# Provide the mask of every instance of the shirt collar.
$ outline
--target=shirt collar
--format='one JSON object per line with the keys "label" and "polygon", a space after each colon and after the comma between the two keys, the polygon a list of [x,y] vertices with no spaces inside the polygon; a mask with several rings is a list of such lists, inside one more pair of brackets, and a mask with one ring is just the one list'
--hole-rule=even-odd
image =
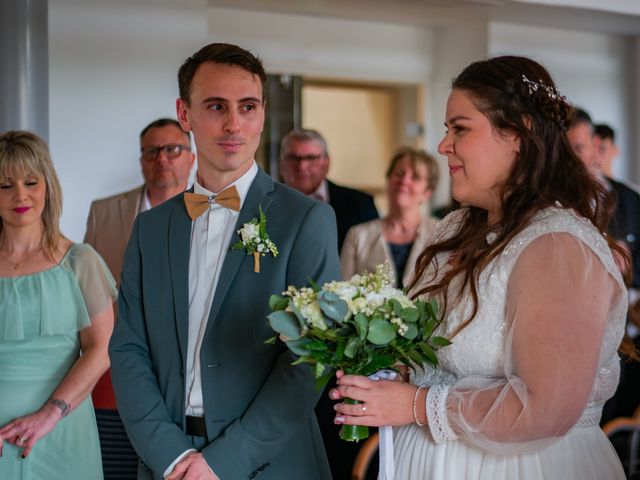
{"label": "shirt collar", "polygon": [[311,197],[326,203],[329,203],[329,199],[328,184],[325,178],[320,184],[316,190],[309,195]]}
{"label": "shirt collar", "polygon": [[[221,190],[221,191],[233,185],[237,189],[240,200],[241,209],[253,181],[258,173],[258,166],[254,160],[252,165],[248,171],[236,180]],[[203,194],[209,196],[214,196],[221,192],[211,192],[198,183],[197,174],[194,183],[194,193],[199,194]]]}

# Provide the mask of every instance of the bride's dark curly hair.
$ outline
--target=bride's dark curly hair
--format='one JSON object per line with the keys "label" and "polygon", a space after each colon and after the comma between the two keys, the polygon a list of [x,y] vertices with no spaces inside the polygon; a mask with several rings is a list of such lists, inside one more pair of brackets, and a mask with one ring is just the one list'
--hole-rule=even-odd
{"label": "bride's dark curly hair", "polygon": [[[453,81],[452,89],[466,92],[478,110],[486,116],[496,132],[513,132],[520,138],[520,149],[507,180],[499,187],[502,200],[502,218],[495,224],[489,224],[486,210],[472,206],[465,208],[462,221],[456,234],[427,246],[418,259],[413,283],[409,287],[414,298],[424,294],[441,296],[444,301],[443,313],[447,311],[448,304],[457,301],[467,287],[471,293],[474,307],[470,316],[453,332],[453,337],[469,324],[477,312],[478,300],[477,284],[480,273],[494,258],[502,252],[511,239],[525,228],[537,212],[559,202],[563,207],[573,209],[577,214],[590,220],[606,238],[612,250],[626,257],[626,252],[607,235],[606,231],[616,202],[604,186],[590,175],[586,167],[573,151],[567,139],[566,132],[574,116],[574,107],[558,94],[553,81],[544,67],[529,58],[513,56],[502,56],[472,63]],[[438,269],[436,256],[442,252],[454,252],[449,269],[435,282]],[[453,299],[448,298],[448,288],[451,280],[460,275],[464,281]],[[433,276],[425,287],[413,290],[419,284],[424,285],[422,278],[433,263]],[[496,240],[488,244],[486,235],[492,232],[496,235]]]}

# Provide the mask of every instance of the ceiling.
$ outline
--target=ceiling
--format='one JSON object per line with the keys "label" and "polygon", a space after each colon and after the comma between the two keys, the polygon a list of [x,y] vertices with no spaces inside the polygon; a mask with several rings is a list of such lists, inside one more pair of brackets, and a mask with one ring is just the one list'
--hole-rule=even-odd
{"label": "ceiling", "polygon": [[505,22],[625,35],[640,35],[640,0],[391,0],[208,0],[209,6],[257,10],[283,13],[327,16],[372,21],[380,21],[438,27],[467,21],[471,22],[480,20]]}

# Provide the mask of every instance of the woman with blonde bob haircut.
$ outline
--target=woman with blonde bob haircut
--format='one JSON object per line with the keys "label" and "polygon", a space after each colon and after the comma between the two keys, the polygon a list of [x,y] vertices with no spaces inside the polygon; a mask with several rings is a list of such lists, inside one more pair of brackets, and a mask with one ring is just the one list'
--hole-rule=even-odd
{"label": "woman with blonde bob haircut", "polygon": [[358,376],[338,374],[338,387],[330,392],[333,399],[349,397],[364,402],[360,405],[337,404],[336,424],[399,425],[394,438],[396,479],[593,480],[625,478],[620,461],[598,424],[604,402],[614,394],[619,376],[618,349],[624,334],[628,297],[618,261],[625,253],[605,232],[612,213],[610,194],[588,171],[572,150],[565,133],[575,110],[557,90],[548,72],[539,64],[525,57],[504,56],[472,63],[455,79],[447,104],[445,124],[447,130],[438,151],[447,157],[454,198],[464,206],[444,219],[419,258],[410,294],[440,301],[443,322],[435,331],[454,342],[438,351],[439,367],[423,366],[410,375],[409,382],[374,381]]}
{"label": "woman with blonde bob haircut", "polygon": [[115,298],[115,283],[102,259],[87,245],[72,243],[60,233],[59,224],[62,207],[61,188],[45,142],[30,132],[10,131],[0,135],[0,406],[0,478],[31,480],[82,478],[103,479],[95,417],[89,395],[95,383],[108,366],[107,344],[113,327],[113,302]]}

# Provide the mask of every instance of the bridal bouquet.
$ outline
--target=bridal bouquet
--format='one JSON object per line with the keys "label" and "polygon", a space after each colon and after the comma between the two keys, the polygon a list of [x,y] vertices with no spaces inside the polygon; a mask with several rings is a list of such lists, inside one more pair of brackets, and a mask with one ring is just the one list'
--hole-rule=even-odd
{"label": "bridal bouquet", "polygon": [[[281,295],[272,295],[269,302],[272,312],[268,317],[270,326],[279,334],[267,341],[274,342],[278,336],[298,358],[294,364],[308,363],[315,367],[316,385],[321,389],[339,368],[347,373],[369,376],[382,369],[393,368],[401,364],[411,367],[426,362],[437,365],[436,349],[451,343],[446,339],[432,334],[439,323],[437,302],[412,301],[401,291],[393,287],[389,268],[380,265],[375,273],[356,275],[347,281],[337,281],[326,283],[321,287],[312,283],[311,287],[298,288],[291,286]],[[344,425],[340,433],[341,438],[350,441],[358,441],[368,437],[368,427]]]}

